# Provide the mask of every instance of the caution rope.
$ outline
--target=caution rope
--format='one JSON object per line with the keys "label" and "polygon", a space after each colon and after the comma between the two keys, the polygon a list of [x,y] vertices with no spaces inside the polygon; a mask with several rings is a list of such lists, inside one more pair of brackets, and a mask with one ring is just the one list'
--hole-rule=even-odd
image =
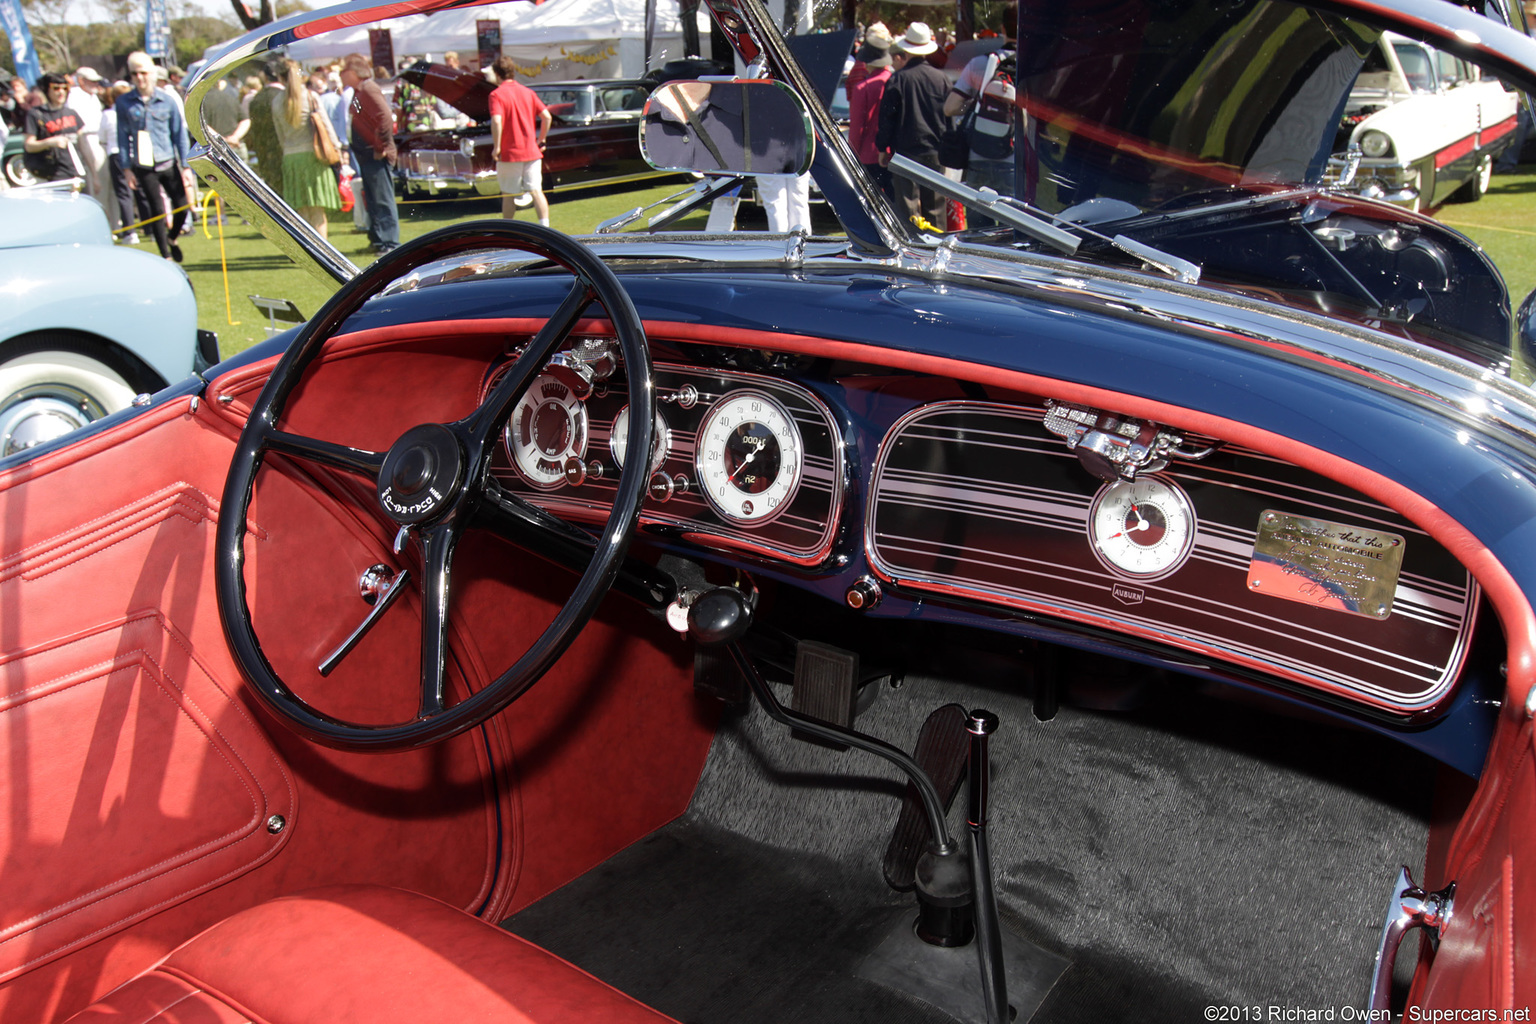
{"label": "caution rope", "polygon": [[156,216],[152,216],[146,219],[113,231],[113,234],[118,236],[135,231],[139,228],[152,224],[157,220],[167,216],[173,216],[177,213],[189,210],[193,204],[189,203],[171,210],[166,213]]}

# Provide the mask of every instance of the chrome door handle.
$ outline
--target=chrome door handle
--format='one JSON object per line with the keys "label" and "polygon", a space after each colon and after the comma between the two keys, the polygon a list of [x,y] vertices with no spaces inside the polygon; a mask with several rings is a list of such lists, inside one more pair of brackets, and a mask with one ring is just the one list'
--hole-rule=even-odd
{"label": "chrome door handle", "polygon": [[1375,960],[1374,976],[1369,1001],[1369,1010],[1390,1010],[1392,979],[1397,952],[1403,938],[1411,928],[1420,927],[1428,928],[1436,939],[1451,917],[1455,890],[1455,882],[1436,892],[1427,892],[1415,885],[1407,867],[1402,866],[1388,902],[1387,912]]}

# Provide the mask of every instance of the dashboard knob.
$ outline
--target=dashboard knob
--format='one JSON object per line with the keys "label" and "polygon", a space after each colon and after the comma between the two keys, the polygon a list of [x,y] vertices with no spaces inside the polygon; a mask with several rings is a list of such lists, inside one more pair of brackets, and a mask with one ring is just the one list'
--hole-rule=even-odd
{"label": "dashboard knob", "polygon": [[854,610],[867,611],[877,606],[883,595],[880,585],[876,579],[868,575],[862,575],[850,585],[845,593],[845,603]]}
{"label": "dashboard knob", "polygon": [[673,497],[675,489],[674,481],[664,473],[654,473],[650,479],[648,487],[650,498],[659,503],[668,501]]}
{"label": "dashboard knob", "polygon": [[566,483],[573,487],[582,485],[586,480],[589,472],[587,465],[579,457],[571,456],[564,461],[563,470]]}
{"label": "dashboard knob", "polygon": [[698,642],[706,646],[715,646],[736,641],[749,630],[752,624],[753,614],[746,595],[735,587],[716,587],[705,592],[695,599],[688,609],[688,629]]}

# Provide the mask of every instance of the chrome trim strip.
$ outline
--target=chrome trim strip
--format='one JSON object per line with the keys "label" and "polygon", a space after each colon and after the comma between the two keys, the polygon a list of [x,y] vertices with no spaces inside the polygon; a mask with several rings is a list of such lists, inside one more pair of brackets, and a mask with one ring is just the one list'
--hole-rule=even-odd
{"label": "chrome trim strip", "polygon": [[[793,393],[819,414],[831,438],[831,466],[825,469],[813,468],[813,459],[807,457],[802,492],[812,480],[824,480],[830,492],[827,504],[829,515],[815,542],[803,549],[767,543],[745,530],[709,525],[687,516],[667,514],[665,507],[647,501],[641,512],[641,528],[665,539],[680,537],[701,545],[746,553],[805,567],[815,567],[824,564],[830,556],[845,509],[850,471],[846,443],[839,425],[827,406],[811,391],[795,383],[751,372],[669,363],[655,363],[654,370],[689,376],[709,376],[742,382],[749,386]],[[589,521],[602,521],[608,515],[608,504],[566,494],[528,493],[527,500],[546,510]],[[693,466],[691,432],[673,427],[673,454]],[[710,405],[719,400],[720,394],[708,397]],[[783,521],[795,518],[783,513]],[[701,391],[700,406],[706,402]]]}
{"label": "chrome trim strip", "polygon": [[[1368,679],[1320,676],[1311,665],[1289,658],[1280,658],[1229,639],[1197,632],[1177,633],[1157,628],[1156,624],[1075,601],[1043,599],[1040,595],[908,573],[882,558],[875,533],[877,505],[888,459],[896,441],[915,420],[956,410],[1008,416],[1025,421],[1038,421],[1040,415],[1030,408],[999,403],[958,400],[929,403],[912,409],[896,420],[878,444],[866,500],[864,538],[865,556],[877,577],[891,586],[1030,611],[1086,625],[1113,630],[1146,641],[1189,651],[1211,660],[1255,670],[1315,690],[1400,715],[1412,715],[1431,710],[1441,704],[1454,686],[1467,657],[1480,605],[1480,585],[1468,571],[1464,610],[1444,666],[1432,666],[1436,673],[1423,690],[1407,696],[1372,684]],[[1354,660],[1403,660],[1391,652],[1366,647]],[[1444,598],[1426,602],[1425,614],[1444,610]],[[1297,640],[1295,634],[1282,629],[1283,620],[1276,618],[1277,628],[1260,627],[1262,631],[1280,633]],[[1315,646],[1333,650],[1326,641],[1343,639],[1357,648],[1363,646],[1338,637],[1324,637]],[[1399,596],[1420,595],[1421,589],[1399,587]],[[1076,504],[1074,496],[1062,496],[1071,500],[1055,502],[1061,508]],[[1181,594],[1182,599],[1204,601],[1196,595]],[[1406,669],[1398,673],[1406,679],[1415,675]],[[1000,552],[981,553],[995,561]],[[1043,564],[1039,575],[1050,576]],[[1154,605],[1163,599],[1147,598]],[[1076,524],[1077,515],[1066,516]]]}
{"label": "chrome trim strip", "polygon": [[195,149],[191,159],[192,167],[226,205],[254,225],[282,252],[329,286],[343,284],[359,273],[360,269],[305,222],[237,155],[223,138],[208,131],[209,144]]}

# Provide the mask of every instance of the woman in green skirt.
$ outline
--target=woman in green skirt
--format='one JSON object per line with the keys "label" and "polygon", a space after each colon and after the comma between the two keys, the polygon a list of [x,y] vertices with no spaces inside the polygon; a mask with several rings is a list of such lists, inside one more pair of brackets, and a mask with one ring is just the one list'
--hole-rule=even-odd
{"label": "woman in green skirt", "polygon": [[282,193],[284,200],[325,238],[328,230],[327,211],[340,211],[341,205],[335,170],[314,156],[315,131],[332,132],[327,118],[311,119],[311,113],[318,105],[306,87],[305,76],[299,64],[288,59],[283,66],[284,93],[272,96],[273,118],[283,153]]}

